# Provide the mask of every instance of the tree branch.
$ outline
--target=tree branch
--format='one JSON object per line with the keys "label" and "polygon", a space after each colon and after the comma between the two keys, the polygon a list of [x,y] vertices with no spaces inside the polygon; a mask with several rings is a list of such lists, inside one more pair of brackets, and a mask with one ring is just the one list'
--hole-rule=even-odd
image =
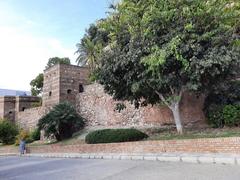
{"label": "tree branch", "polygon": [[164,103],[169,107],[170,107],[170,105],[166,100],[162,94],[155,90],[155,92]]}
{"label": "tree branch", "polygon": [[172,94],[174,95],[175,93],[174,94],[174,90],[170,85],[169,87],[170,89]]}

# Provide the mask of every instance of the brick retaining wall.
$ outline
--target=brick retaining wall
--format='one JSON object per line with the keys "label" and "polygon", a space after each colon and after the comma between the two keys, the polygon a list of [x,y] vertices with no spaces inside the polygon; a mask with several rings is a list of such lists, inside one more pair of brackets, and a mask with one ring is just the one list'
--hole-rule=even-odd
{"label": "brick retaining wall", "polygon": [[0,154],[17,153],[18,153],[18,147],[16,146],[2,146],[4,147],[0,147]]}
{"label": "brick retaining wall", "polygon": [[[240,154],[240,137],[232,137],[230,138],[213,138],[201,139],[179,140],[152,141],[129,142],[123,143],[100,144],[88,145],[90,144],[68,145],[61,145],[55,144],[51,145],[35,146],[29,147],[30,153],[152,153],[173,152],[196,153],[229,153]],[[14,152],[14,148],[17,149],[17,147],[9,147],[5,149],[0,147],[0,153],[5,153]]]}
{"label": "brick retaining wall", "polygon": [[181,140],[177,140],[155,141],[149,141],[131,142],[121,143],[101,144],[97,144],[91,145],[87,144],[77,145],[70,145],[66,146],[54,145],[38,147],[31,147],[30,150],[31,153],[54,153],[61,152],[65,153],[69,152],[78,153],[150,153],[173,152],[183,152],[206,153],[240,153],[240,137],[235,137],[231,138],[215,138],[203,139]]}

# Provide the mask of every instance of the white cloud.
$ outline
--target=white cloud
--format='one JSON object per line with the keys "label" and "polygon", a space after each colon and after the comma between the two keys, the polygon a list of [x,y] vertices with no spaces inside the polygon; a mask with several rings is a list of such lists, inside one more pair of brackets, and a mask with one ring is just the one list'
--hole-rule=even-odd
{"label": "white cloud", "polygon": [[30,88],[29,83],[38,73],[42,72],[49,58],[57,56],[60,57],[68,57],[73,60],[75,59],[74,54],[74,50],[70,49],[66,47],[58,40],[54,38],[42,37],[37,37],[28,32],[26,32],[19,28],[4,26],[0,26],[0,88],[16,89],[25,90],[29,90]]}
{"label": "white cloud", "polygon": [[45,25],[35,21],[30,17],[26,17],[19,13],[6,1],[0,1],[0,88],[14,89],[23,90],[30,90],[30,81],[43,71],[47,62],[49,58],[54,57],[69,57],[73,62],[75,59],[74,53],[75,49],[72,47],[67,47],[61,40],[46,34],[47,31],[43,32],[40,30],[46,27],[46,31],[48,27]]}

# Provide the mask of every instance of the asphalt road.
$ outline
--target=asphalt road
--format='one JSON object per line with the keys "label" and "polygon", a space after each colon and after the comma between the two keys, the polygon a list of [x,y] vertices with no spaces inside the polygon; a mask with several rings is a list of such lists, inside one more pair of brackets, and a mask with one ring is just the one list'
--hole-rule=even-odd
{"label": "asphalt road", "polygon": [[234,165],[201,164],[179,163],[173,163],[150,161],[136,161],[114,160],[102,160],[80,159],[63,159],[47,158],[25,157],[0,157],[0,180],[49,180],[66,180],[70,179],[83,180],[216,180],[240,180],[240,166]]}

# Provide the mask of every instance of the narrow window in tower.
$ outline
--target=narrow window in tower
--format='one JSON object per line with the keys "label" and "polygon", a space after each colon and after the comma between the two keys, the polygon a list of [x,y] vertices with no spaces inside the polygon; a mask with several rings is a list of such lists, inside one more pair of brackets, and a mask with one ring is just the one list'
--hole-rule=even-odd
{"label": "narrow window in tower", "polygon": [[67,94],[71,94],[72,90],[70,89],[68,89],[67,92]]}
{"label": "narrow window in tower", "polygon": [[52,91],[49,92],[49,97],[52,96]]}
{"label": "narrow window in tower", "polygon": [[84,92],[84,88],[82,84],[79,84],[79,93],[80,93]]}

